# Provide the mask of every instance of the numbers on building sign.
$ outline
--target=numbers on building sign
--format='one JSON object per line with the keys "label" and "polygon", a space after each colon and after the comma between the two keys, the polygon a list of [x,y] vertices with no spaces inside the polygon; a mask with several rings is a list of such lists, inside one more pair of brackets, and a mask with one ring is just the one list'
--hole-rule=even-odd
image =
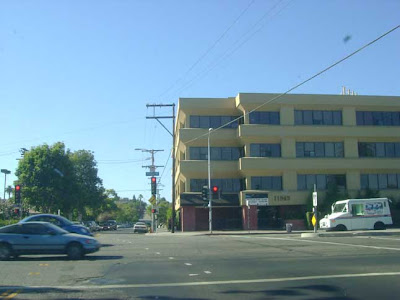
{"label": "numbers on building sign", "polygon": [[277,201],[290,201],[290,196],[286,195],[286,196],[279,195],[281,196],[274,196],[274,200]]}

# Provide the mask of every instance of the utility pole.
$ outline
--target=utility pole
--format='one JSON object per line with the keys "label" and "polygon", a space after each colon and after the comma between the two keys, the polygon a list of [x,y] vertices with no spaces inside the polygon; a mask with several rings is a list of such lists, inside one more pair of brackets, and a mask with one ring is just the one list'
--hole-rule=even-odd
{"label": "utility pole", "polygon": [[4,187],[4,195],[3,199],[5,200],[6,188],[6,179],[8,174],[11,174],[11,171],[6,169],[1,169],[1,173],[4,173],[5,174]]}
{"label": "utility pole", "polygon": [[[147,152],[151,154],[151,165],[143,166],[141,167],[145,168],[149,168],[150,172],[146,172],[146,176],[158,176],[158,173],[156,172],[156,168],[160,167],[164,167],[155,165],[155,162],[154,157],[155,153],[162,151],[165,151],[163,150],[149,149],[137,148],[134,150],[138,151]],[[139,198],[140,208],[140,212],[142,211],[142,204],[140,199]],[[143,214],[144,216],[144,211]],[[140,218],[140,213],[139,215]]]}
{"label": "utility pole", "polygon": [[[175,233],[175,104],[147,104],[146,107],[153,107],[153,116],[149,117],[146,117],[146,119],[156,119],[163,127],[172,137],[172,216],[171,233]],[[156,116],[155,114],[155,110],[156,106],[158,108],[168,107],[172,107],[172,116]],[[166,126],[159,120],[161,119],[172,119],[172,132],[168,130]]]}

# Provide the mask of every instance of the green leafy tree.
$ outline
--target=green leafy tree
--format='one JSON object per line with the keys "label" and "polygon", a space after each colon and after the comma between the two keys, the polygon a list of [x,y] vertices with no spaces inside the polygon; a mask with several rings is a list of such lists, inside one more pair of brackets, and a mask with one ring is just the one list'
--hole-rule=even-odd
{"label": "green leafy tree", "polygon": [[98,176],[97,164],[92,151],[84,150],[80,150],[69,153],[69,158],[71,161],[73,166],[76,183],[78,190],[78,195],[75,208],[78,214],[85,214],[85,207],[88,207],[95,211],[100,208],[104,199],[102,187],[102,180]]}
{"label": "green leafy tree", "polygon": [[78,187],[73,164],[69,158],[69,150],[66,150],[64,143],[58,142],[51,146],[46,144],[33,148],[25,153],[24,157],[20,160],[16,172],[18,179],[18,184],[22,184],[23,194],[23,202],[42,212],[55,212],[59,209],[65,214],[71,213],[77,202],[77,197],[79,193],[79,187]]}
{"label": "green leafy tree", "polygon": [[6,191],[6,192],[8,195],[8,199],[12,198],[11,197],[11,193],[13,192],[13,188],[11,186],[7,186]]}

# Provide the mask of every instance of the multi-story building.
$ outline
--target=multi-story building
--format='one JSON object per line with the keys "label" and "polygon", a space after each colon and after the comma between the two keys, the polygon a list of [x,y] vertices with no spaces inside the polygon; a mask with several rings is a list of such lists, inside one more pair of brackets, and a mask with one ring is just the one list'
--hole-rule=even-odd
{"label": "multi-story building", "polygon": [[279,94],[239,94],[235,97],[225,98],[179,98],[176,127],[176,172],[175,183],[176,209],[180,218],[180,224],[183,231],[208,230],[208,210],[201,196],[202,187],[208,184],[207,161],[209,128],[213,128],[210,134],[211,186],[218,186],[221,193],[213,202],[213,229],[256,229],[274,227],[277,219],[290,219],[293,214],[303,211],[315,183],[318,193],[319,201],[323,201],[328,185],[332,183],[352,197],[366,189],[379,190],[381,196],[400,197],[400,97],[382,96],[289,94],[270,102]]}

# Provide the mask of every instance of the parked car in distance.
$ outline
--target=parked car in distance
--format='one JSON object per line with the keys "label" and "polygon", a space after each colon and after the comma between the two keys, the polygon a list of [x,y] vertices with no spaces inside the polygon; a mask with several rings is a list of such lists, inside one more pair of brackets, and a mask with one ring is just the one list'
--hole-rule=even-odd
{"label": "parked car in distance", "polygon": [[106,222],[110,229],[108,230],[117,230],[117,224],[116,220],[109,220]]}
{"label": "parked car in distance", "polygon": [[87,228],[92,232],[100,231],[101,229],[99,225],[94,221],[85,221],[84,223]]}
{"label": "parked car in distance", "polygon": [[110,227],[107,222],[100,222],[99,225],[101,231],[106,231],[110,230]]}
{"label": "parked car in distance", "polygon": [[47,222],[51,223],[71,233],[75,233],[89,236],[93,236],[89,229],[82,225],[76,224],[75,224],[71,221],[61,216],[49,214],[37,214],[39,215],[34,215],[27,217],[18,223],[37,222],[35,221]]}
{"label": "parked car in distance", "polygon": [[47,254],[66,254],[69,259],[80,259],[86,254],[95,252],[99,250],[101,246],[95,238],[83,235],[71,233],[53,224],[45,222],[36,222],[32,221],[30,222],[13,224],[0,228],[0,260],[7,260],[12,256],[15,258],[20,255]]}
{"label": "parked car in distance", "polygon": [[133,228],[134,233],[147,233],[148,231],[147,225],[143,222],[139,222],[135,223],[135,224]]}
{"label": "parked car in distance", "polygon": [[118,224],[117,227],[118,229],[123,228],[132,228],[132,225],[128,223],[123,223],[125,224]]}

